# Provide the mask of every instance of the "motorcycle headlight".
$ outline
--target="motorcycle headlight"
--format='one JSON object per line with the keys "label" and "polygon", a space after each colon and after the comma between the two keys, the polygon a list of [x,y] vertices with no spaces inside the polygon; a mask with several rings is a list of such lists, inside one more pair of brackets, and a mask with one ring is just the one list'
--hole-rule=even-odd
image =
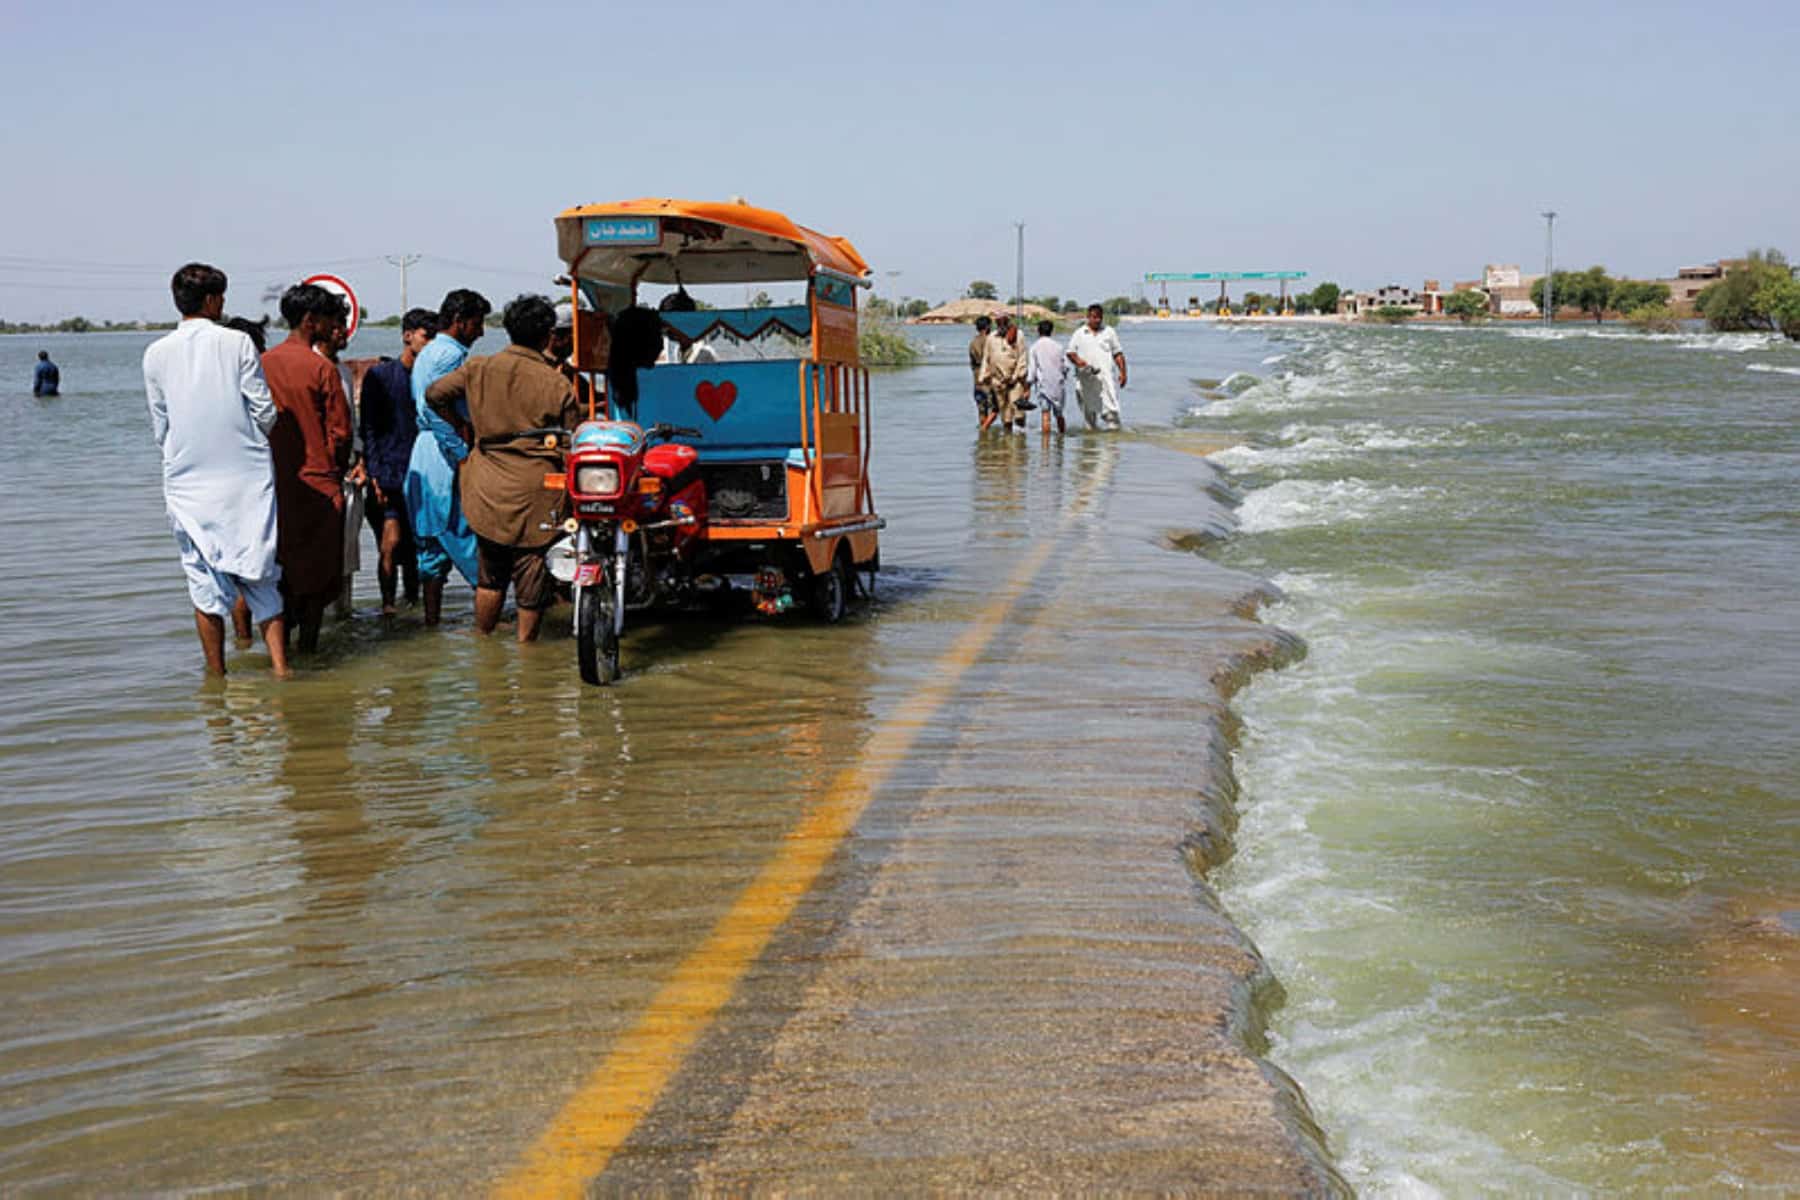
{"label": "motorcycle headlight", "polygon": [[546,550],[546,564],[551,575],[560,582],[571,583],[575,579],[578,557],[574,539],[565,536],[552,543]]}
{"label": "motorcycle headlight", "polygon": [[615,494],[619,489],[619,475],[617,466],[613,464],[584,464],[577,469],[574,490],[580,494],[601,496]]}

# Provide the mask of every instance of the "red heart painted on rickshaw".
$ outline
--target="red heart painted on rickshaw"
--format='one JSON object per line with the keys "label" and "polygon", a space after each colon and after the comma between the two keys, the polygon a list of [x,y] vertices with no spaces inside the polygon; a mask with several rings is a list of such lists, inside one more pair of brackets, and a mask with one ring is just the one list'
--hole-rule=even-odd
{"label": "red heart painted on rickshaw", "polygon": [[714,421],[718,421],[734,404],[737,397],[737,389],[735,383],[728,381],[716,384],[709,381],[702,381],[695,388],[695,398],[699,405]]}

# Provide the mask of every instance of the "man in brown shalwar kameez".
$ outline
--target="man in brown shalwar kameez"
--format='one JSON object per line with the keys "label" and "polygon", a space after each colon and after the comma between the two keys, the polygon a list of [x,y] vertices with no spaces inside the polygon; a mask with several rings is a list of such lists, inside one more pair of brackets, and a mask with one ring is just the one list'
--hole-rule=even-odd
{"label": "man in brown shalwar kameez", "polygon": [[996,317],[996,330],[987,341],[978,379],[993,397],[993,406],[980,427],[985,431],[998,419],[1003,432],[1010,432],[1015,425],[1022,429],[1024,422],[1020,402],[1028,397],[1027,375],[1029,363],[1027,349],[1009,314],[1001,313]]}
{"label": "man in brown shalwar kameez", "polygon": [[518,610],[518,641],[528,642],[536,639],[543,613],[555,596],[544,553],[559,531],[563,492],[545,487],[545,476],[559,474],[564,462],[559,444],[548,444],[542,430],[571,428],[584,414],[571,382],[545,353],[557,320],[554,308],[545,297],[525,295],[506,305],[502,320],[513,344],[497,355],[472,359],[427,387],[426,399],[431,408],[450,421],[457,400],[466,398],[474,439],[460,473],[461,511],[477,538],[479,573],[474,603],[477,631],[490,634],[498,622],[510,583]]}
{"label": "man in brown shalwar kameez", "polygon": [[321,287],[303,284],[289,288],[281,299],[281,312],[290,332],[286,340],[262,356],[263,371],[279,414],[269,438],[274,467],[277,506],[278,552],[290,628],[299,626],[299,650],[309,653],[316,650],[325,606],[336,596],[343,565],[343,478],[350,461],[353,433],[350,410],[336,366],[314,351],[314,343],[330,336],[347,317],[344,300]]}

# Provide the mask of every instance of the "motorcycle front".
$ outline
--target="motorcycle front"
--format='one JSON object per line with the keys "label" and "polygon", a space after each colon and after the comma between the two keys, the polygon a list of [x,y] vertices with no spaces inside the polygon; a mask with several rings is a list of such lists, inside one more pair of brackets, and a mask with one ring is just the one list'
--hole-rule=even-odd
{"label": "motorcycle front", "polygon": [[631,422],[589,420],[576,429],[571,437],[564,480],[572,511],[564,527],[569,535],[552,547],[548,560],[553,575],[571,586],[574,609],[574,628],[580,676],[588,684],[607,685],[620,675],[620,643],[634,579],[639,582],[637,604],[650,603],[651,564],[645,562],[645,532],[695,524],[695,518],[683,512],[667,515],[649,510],[662,502],[657,490],[640,488],[651,440],[700,435],[697,430],[664,425],[654,425],[648,433]]}

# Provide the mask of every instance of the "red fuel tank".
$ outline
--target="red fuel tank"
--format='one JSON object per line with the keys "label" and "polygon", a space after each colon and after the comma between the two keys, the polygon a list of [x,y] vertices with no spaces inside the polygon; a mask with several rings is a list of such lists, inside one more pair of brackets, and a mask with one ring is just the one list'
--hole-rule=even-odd
{"label": "red fuel tank", "polygon": [[678,443],[663,443],[650,448],[643,455],[644,470],[649,474],[667,481],[673,479],[693,466],[697,459],[697,452],[693,447]]}

